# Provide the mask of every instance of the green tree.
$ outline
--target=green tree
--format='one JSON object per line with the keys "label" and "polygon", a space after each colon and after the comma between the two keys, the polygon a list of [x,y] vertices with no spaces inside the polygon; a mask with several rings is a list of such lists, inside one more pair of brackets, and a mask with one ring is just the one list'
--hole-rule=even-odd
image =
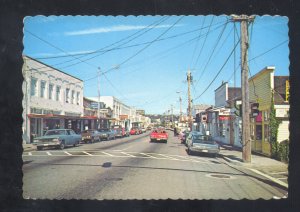
{"label": "green tree", "polygon": [[282,122],[276,118],[276,110],[274,107],[274,93],[272,92],[271,102],[270,115],[269,125],[270,129],[270,134],[271,152],[271,156],[276,159],[280,159],[280,150],[279,145],[277,141],[278,132],[279,124]]}

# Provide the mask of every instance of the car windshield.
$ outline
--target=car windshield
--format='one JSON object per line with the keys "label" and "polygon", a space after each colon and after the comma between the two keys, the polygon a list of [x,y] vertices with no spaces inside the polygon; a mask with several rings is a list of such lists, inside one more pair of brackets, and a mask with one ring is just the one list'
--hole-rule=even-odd
{"label": "car windshield", "polygon": [[194,135],[193,138],[193,143],[200,143],[211,144],[215,144],[215,141],[212,140],[211,136],[203,135]]}
{"label": "car windshield", "polygon": [[65,135],[65,133],[66,135],[65,130],[50,130],[46,132],[45,135]]}

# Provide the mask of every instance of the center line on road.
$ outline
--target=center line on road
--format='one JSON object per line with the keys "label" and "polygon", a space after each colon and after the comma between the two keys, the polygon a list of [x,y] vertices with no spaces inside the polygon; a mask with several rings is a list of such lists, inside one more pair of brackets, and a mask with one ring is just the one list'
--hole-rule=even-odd
{"label": "center line on road", "polygon": [[282,180],[286,180],[287,178],[288,177],[284,177],[282,178],[277,178],[275,179]]}
{"label": "center line on road", "polygon": [[136,157],[136,156],[123,152],[119,152],[121,153],[131,157]]}
{"label": "center line on road", "polygon": [[157,154],[159,155],[167,158],[173,160],[179,160],[179,159],[171,157],[166,155],[161,154]]}
{"label": "center line on road", "polygon": [[287,171],[283,171],[281,172],[270,172],[270,174],[276,174],[274,175],[279,174],[284,174],[289,173]]}
{"label": "center line on road", "polygon": [[64,151],[64,153],[68,155],[73,155],[68,152]]}
{"label": "center line on road", "polygon": [[109,156],[113,156],[111,157],[115,156],[106,152],[101,152],[104,154],[108,155]]}
{"label": "center line on road", "polygon": [[83,151],[83,153],[88,155],[93,156],[93,155],[87,152]]}
{"label": "center line on road", "polygon": [[152,158],[158,159],[158,158],[150,155],[146,153],[139,153],[141,154],[149,157]]}
{"label": "center line on road", "polygon": [[49,155],[53,155],[49,152],[46,152],[48,156]]}

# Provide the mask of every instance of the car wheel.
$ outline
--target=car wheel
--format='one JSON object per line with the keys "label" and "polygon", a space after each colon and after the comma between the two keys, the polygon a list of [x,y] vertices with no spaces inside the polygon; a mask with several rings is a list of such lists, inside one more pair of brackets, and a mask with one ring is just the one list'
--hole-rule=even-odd
{"label": "car wheel", "polygon": [[41,146],[37,146],[37,150],[42,150],[44,148]]}
{"label": "car wheel", "polygon": [[91,143],[94,143],[95,141],[94,137],[91,138]]}
{"label": "car wheel", "polygon": [[192,154],[192,152],[188,147],[187,153],[190,155]]}
{"label": "car wheel", "polygon": [[62,151],[65,147],[65,143],[63,142],[62,141],[59,147]]}

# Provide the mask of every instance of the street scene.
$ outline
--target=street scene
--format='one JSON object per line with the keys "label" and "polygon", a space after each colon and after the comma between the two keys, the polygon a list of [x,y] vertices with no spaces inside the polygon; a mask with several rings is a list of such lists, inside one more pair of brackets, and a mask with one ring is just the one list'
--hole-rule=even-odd
{"label": "street scene", "polygon": [[37,16],[24,18],[23,87],[23,199],[83,199],[87,200],[170,199],[238,199],[284,199],[288,197],[289,125],[288,19],[283,17],[232,15],[228,16],[132,16],[124,17],[100,16],[96,17],[82,16]]}

